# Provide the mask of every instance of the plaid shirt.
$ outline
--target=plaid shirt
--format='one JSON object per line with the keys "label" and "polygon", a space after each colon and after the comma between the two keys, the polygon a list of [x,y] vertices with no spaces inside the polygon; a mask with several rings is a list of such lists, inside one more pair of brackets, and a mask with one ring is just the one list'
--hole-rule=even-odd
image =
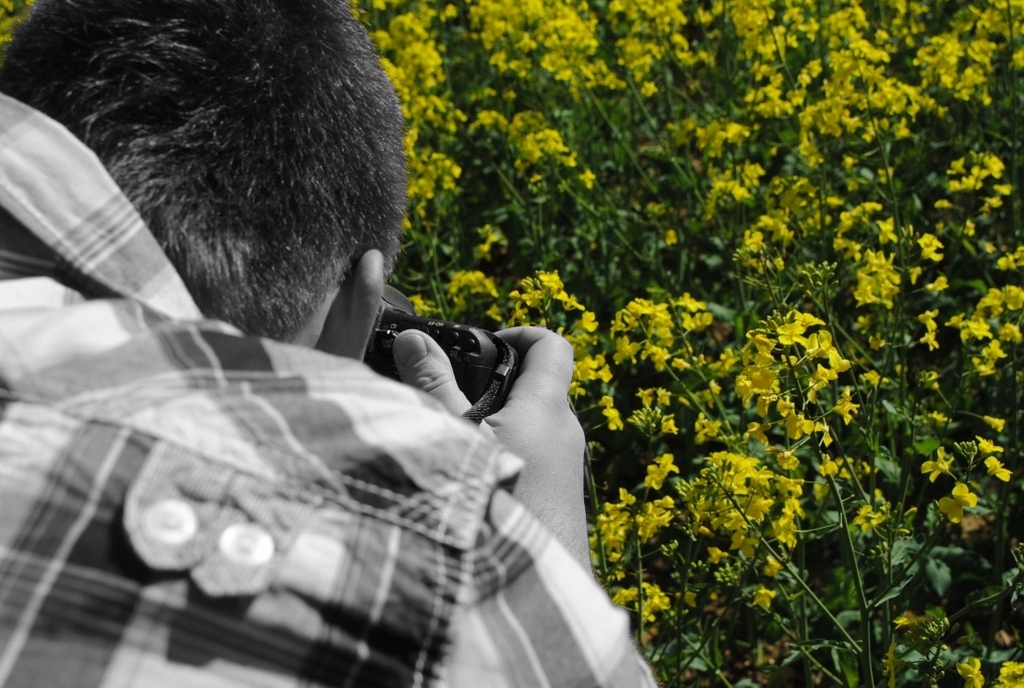
{"label": "plaid shirt", "polygon": [[253,337],[202,318],[184,286],[138,215],[90,151],[55,122],[0,94],[0,685],[81,688],[247,686],[436,686],[484,688],[559,686],[654,686],[650,673],[629,642],[626,616],[537,521],[503,489],[521,463],[469,424],[450,416],[424,394],[376,375],[361,363]]}

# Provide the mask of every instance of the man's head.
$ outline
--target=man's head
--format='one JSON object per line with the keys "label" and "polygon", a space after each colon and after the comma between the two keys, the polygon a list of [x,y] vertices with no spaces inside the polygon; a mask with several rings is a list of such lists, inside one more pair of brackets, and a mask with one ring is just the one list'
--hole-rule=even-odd
{"label": "man's head", "polygon": [[94,150],[155,235],[205,314],[234,324],[246,331],[281,339],[293,339],[319,311],[367,250],[380,249],[385,273],[393,268],[406,196],[402,114],[397,98],[362,27],[352,17],[346,0],[37,0],[31,15],[15,36],[0,72],[0,89],[62,123]]}

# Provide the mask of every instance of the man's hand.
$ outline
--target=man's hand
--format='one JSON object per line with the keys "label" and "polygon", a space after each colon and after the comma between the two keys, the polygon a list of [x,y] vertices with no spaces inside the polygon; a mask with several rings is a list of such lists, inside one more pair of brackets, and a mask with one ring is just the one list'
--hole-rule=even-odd
{"label": "man's hand", "polygon": [[[568,550],[590,571],[590,560],[584,505],[584,438],[582,429],[568,403],[568,390],[573,371],[573,351],[566,339],[543,328],[506,329],[497,334],[519,351],[520,371],[501,410],[483,420],[483,424],[510,450],[527,462],[513,493],[537,518],[549,528]],[[461,416],[471,405],[456,384],[448,357],[436,342],[421,332],[408,330],[396,336],[393,352],[401,380],[435,396],[451,413]]]}

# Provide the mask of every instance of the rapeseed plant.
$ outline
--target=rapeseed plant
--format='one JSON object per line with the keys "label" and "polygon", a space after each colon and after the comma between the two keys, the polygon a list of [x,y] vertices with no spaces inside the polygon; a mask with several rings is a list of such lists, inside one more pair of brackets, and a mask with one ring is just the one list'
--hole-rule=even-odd
{"label": "rapeseed plant", "polygon": [[387,0],[364,8],[406,102],[413,181],[407,258],[400,279],[446,316],[544,325],[564,332],[578,353],[572,396],[590,430],[596,499],[591,539],[596,569],[617,603],[634,612],[638,639],[666,685],[762,683],[892,686],[931,682],[1013,685],[1020,673],[1021,584],[1019,435],[1021,318],[1024,313],[1020,111],[1024,98],[1015,73],[1024,66],[1024,1],[942,3],[901,0],[729,0],[549,2]]}
{"label": "rapeseed plant", "polygon": [[539,323],[565,333],[578,354],[572,396],[591,438],[594,563],[615,601],[634,612],[638,640],[666,685],[912,685],[922,682],[1013,685],[1020,673],[1021,584],[1019,435],[1021,318],[1024,311],[1021,90],[1016,74],[1024,65],[1024,1],[1002,0],[944,3],[904,0],[712,0],[539,2],[390,0],[365,8],[387,61],[402,66],[414,175],[406,259],[399,278],[447,317],[487,317],[500,324]]}

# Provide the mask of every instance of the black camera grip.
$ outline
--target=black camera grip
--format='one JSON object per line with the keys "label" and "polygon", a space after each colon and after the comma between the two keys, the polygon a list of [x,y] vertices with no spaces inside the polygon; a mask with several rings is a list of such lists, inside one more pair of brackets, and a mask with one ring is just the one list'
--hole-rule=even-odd
{"label": "black camera grip", "polygon": [[392,351],[393,342],[398,333],[410,329],[420,330],[436,341],[449,357],[457,385],[473,406],[463,415],[476,422],[497,411],[504,403],[518,370],[518,354],[512,346],[491,332],[468,325],[417,316],[411,304],[401,293],[390,287],[386,287],[374,332],[370,339],[364,359],[369,366],[380,373],[395,379],[399,378]]}

